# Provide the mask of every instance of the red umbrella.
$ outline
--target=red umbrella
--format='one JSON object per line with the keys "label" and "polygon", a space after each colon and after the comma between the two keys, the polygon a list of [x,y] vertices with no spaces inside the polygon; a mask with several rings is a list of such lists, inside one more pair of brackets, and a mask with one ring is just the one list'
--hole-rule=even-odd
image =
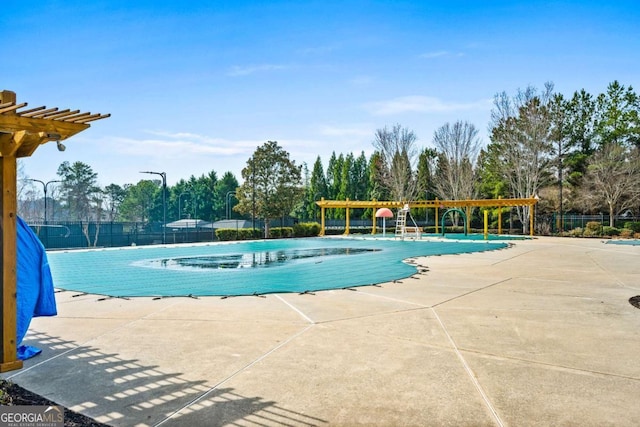
{"label": "red umbrella", "polygon": [[393,213],[390,209],[386,208],[381,208],[376,211],[375,216],[377,218],[383,217],[383,237],[385,237],[386,233],[386,218],[393,218]]}

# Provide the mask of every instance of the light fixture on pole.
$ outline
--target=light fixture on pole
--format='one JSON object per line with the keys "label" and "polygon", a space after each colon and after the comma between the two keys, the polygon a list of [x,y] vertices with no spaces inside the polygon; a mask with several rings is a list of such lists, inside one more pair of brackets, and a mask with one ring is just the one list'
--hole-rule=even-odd
{"label": "light fixture on pole", "polygon": [[42,181],[37,179],[27,178],[26,180],[30,181],[37,182],[43,185],[44,203],[44,208],[43,223],[45,230],[45,241],[48,246],[48,237],[47,216],[47,191],[49,184],[54,183],[59,183],[63,181],[59,180],[51,180],[47,182]]}
{"label": "light fixture on pole", "polygon": [[[251,158],[252,190],[252,238],[255,238],[255,216],[256,202],[255,198],[256,188],[255,165],[255,158],[253,157]],[[265,222],[265,230],[267,229],[267,225]]]}
{"label": "light fixture on pole", "polygon": [[162,193],[163,199],[163,244],[166,244],[166,173],[164,172],[145,171],[141,171],[140,173],[160,175],[162,179],[163,195]]}
{"label": "light fixture on pole", "polygon": [[230,219],[231,213],[230,201],[230,196],[232,195],[236,197],[237,199],[236,192],[234,191],[228,191],[226,194],[225,199],[226,203],[225,208],[226,220]]}
{"label": "light fixture on pole", "polygon": [[47,133],[47,138],[52,141],[56,141],[57,149],[61,152],[65,151],[66,150],[66,146],[61,142],[60,143],[61,136],[60,134],[54,133]]}
{"label": "light fixture on pole", "polygon": [[[563,164],[562,153],[558,157],[559,163],[558,172],[559,194],[559,209],[558,228],[558,232],[560,235],[564,232],[563,209]],[[561,149],[560,143],[559,146]]]}

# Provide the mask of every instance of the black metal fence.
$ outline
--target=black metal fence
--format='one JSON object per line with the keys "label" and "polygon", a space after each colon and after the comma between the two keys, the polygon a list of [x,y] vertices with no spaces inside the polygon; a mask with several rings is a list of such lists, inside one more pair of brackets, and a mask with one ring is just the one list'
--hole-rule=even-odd
{"label": "black metal fence", "polygon": [[[604,226],[610,226],[610,216],[606,214],[589,215],[577,214],[565,214],[561,217],[557,214],[542,216],[536,216],[536,223],[542,232],[544,230],[552,234],[556,234],[560,231],[569,231],[578,228],[584,229],[589,222],[596,222]],[[614,226],[617,228],[624,228],[625,223],[630,222],[636,222],[640,221],[640,217],[631,215],[618,215],[614,217]]]}
{"label": "black metal fence", "polygon": [[[163,230],[162,223],[114,222],[78,222],[49,222],[45,225],[41,223],[33,223],[29,225],[47,249],[106,247],[116,247],[142,245],[205,242],[217,241],[214,228],[184,228]],[[579,227],[584,229],[588,222],[598,222],[605,226],[610,224],[608,215],[587,215],[565,214],[562,218],[562,229],[566,232]],[[557,234],[560,228],[560,218],[556,215],[537,215],[536,220],[536,234]],[[354,220],[349,221],[352,231],[370,232],[372,224],[370,220]],[[327,232],[343,230],[345,226],[345,220],[326,220]],[[617,228],[623,228],[625,222],[639,222],[640,217],[632,216],[617,216],[614,222]],[[509,234],[522,232],[519,222],[510,226],[506,220],[502,231]],[[293,225],[293,219],[287,218],[285,222],[278,220],[272,222],[272,227]],[[417,221],[418,225],[427,228],[435,225],[432,217],[430,222]],[[387,230],[391,230],[395,225],[394,220],[386,221]],[[256,228],[262,228],[262,222],[256,221]],[[482,228],[482,224],[472,224],[472,227]],[[381,227],[382,223],[378,220],[377,227]]]}
{"label": "black metal fence", "polygon": [[28,224],[47,249],[103,247],[117,247],[139,245],[161,244],[166,240],[166,244],[175,243],[183,243],[217,241],[214,228],[187,228],[163,230],[162,223],[149,223],[105,222],[101,223],[89,222],[50,222],[46,224]]}

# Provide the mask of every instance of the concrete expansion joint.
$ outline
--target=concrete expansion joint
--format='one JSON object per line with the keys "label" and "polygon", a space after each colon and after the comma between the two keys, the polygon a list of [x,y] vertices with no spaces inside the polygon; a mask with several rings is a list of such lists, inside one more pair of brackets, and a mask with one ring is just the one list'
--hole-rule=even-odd
{"label": "concrete expansion joint", "polygon": [[[430,308],[431,306],[418,303],[401,299],[390,297],[385,295],[375,294],[360,290],[359,293],[365,295],[376,298],[383,299],[391,301],[398,302],[409,305],[413,305],[418,307],[418,309]],[[405,311],[416,310],[414,309],[410,309],[406,310],[399,310],[401,311]]]}
{"label": "concrete expansion joint", "polygon": [[459,348],[460,352],[475,354],[480,357],[497,360],[509,361],[529,365],[534,365],[560,371],[576,373],[578,374],[596,376],[606,378],[617,378],[634,381],[640,381],[640,377],[629,376],[606,372],[587,369],[583,369],[570,366],[538,361],[534,360],[502,355],[465,348]]}
{"label": "concrete expansion joint", "polygon": [[22,374],[24,374],[34,369],[50,362],[61,357],[73,352],[82,347],[80,344],[75,347],[67,350],[61,353],[48,358],[37,363],[31,366],[23,368],[22,370],[16,371],[11,375],[5,378],[10,380]]}
{"label": "concrete expansion joint", "polygon": [[497,425],[502,427],[505,426],[486,393],[480,384],[477,378],[451,336],[434,308],[430,308],[437,320],[459,359],[473,384],[482,398]]}
{"label": "concrete expansion joint", "polygon": [[478,292],[488,289],[494,286],[502,284],[509,281],[513,280],[513,277],[508,277],[508,278],[495,282],[483,287],[478,288],[462,294],[458,295],[446,300],[442,301],[431,306],[431,308],[434,308],[444,304],[472,294]]}
{"label": "concrete expansion joint", "polygon": [[398,310],[384,312],[357,316],[343,317],[338,318],[314,322],[318,325],[323,324],[328,324],[337,323],[354,320],[372,318],[379,317],[396,314],[400,314],[409,312],[425,310],[429,310],[431,308],[426,306],[424,307],[420,307]]}
{"label": "concrete expansion joint", "polygon": [[[150,313],[144,316],[133,318],[129,321],[94,337],[88,340],[78,344],[73,348],[67,350],[59,354],[53,356],[29,367],[21,370],[12,375],[8,379],[12,378],[36,368],[75,351],[80,348],[87,346],[103,337],[117,332],[126,328],[135,323],[146,320],[151,317],[179,303],[178,301],[174,303],[166,306]],[[69,316],[65,318],[81,318],[79,317]],[[90,318],[82,317],[82,319],[94,319],[94,318]],[[104,317],[100,317],[99,319],[105,319]]]}
{"label": "concrete expansion joint", "polygon": [[[492,266],[498,265],[507,262],[511,261],[515,259],[531,253],[538,251],[534,249],[530,249],[532,250],[527,250],[523,252],[504,259],[502,259],[494,263],[490,264]],[[513,247],[509,247],[508,249],[513,249]]]}
{"label": "concrete expansion joint", "polygon": [[312,325],[317,323],[315,321],[306,315],[303,311],[299,309],[289,302],[285,300],[281,295],[275,294],[276,298],[278,299],[298,314],[306,321]]}
{"label": "concrete expansion joint", "polygon": [[173,412],[162,420],[154,425],[154,427],[162,425],[180,414],[191,406],[196,404],[221,387],[226,383],[235,377],[263,360],[276,351],[285,346],[315,326],[312,324],[307,326],[302,330],[294,334],[251,362],[240,368],[223,379],[201,394]]}

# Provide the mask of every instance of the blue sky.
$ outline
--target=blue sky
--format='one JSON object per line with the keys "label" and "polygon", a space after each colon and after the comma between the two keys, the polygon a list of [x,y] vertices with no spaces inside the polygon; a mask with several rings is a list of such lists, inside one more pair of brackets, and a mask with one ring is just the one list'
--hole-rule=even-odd
{"label": "blue sky", "polygon": [[138,174],[141,170],[166,171],[169,184],[215,170],[219,176],[230,170],[241,180],[240,171],[256,147],[268,140],[277,140],[298,164],[306,162],[311,169],[318,154],[326,166],[332,151],[371,154],[374,130],[399,123],[417,133],[419,146],[430,146],[434,130],[446,123],[464,119],[476,125],[485,145],[488,141],[488,126],[494,94],[505,91],[511,95],[530,84],[541,89],[546,81],[554,82],[557,91],[569,96],[582,88],[593,94],[602,93],[613,79],[640,90],[640,3],[636,1],[404,1],[147,1],[3,0],[0,39],[4,60],[0,72],[0,89],[16,91],[19,102],[29,102],[29,107],[44,106],[112,114],[111,118],[92,123],[91,128],[66,141],[67,151],[60,153],[49,143],[23,162],[28,177],[44,180],[55,179],[61,161],[82,161],[93,167],[102,186],[137,182],[150,176]]}

